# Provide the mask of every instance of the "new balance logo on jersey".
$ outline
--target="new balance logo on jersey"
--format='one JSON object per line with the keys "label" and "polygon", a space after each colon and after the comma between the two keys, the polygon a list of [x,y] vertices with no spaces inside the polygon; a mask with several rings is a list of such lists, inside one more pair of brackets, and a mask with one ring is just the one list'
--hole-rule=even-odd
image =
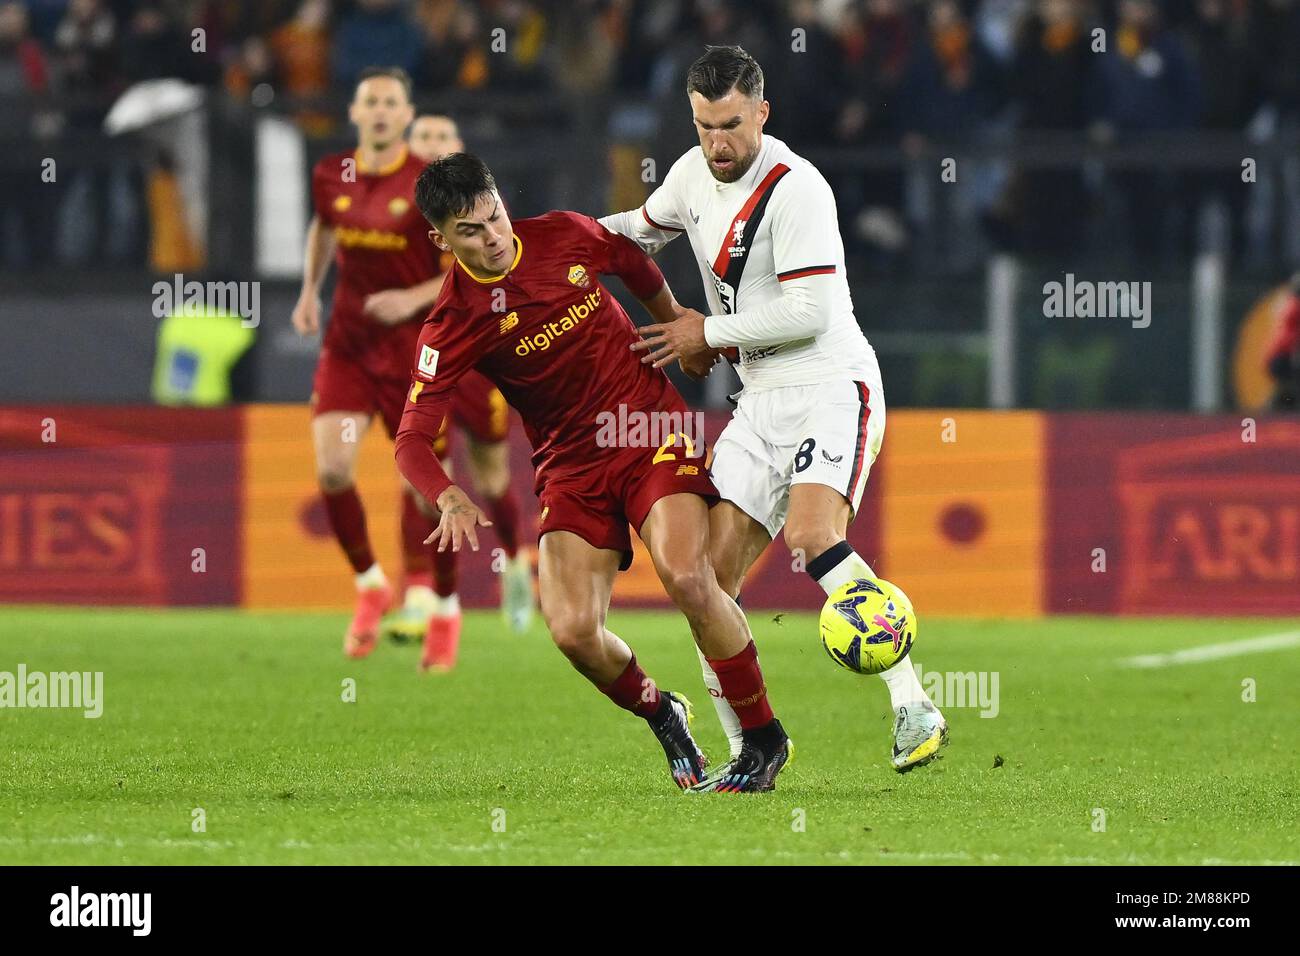
{"label": "new balance logo on jersey", "polygon": [[518,314],[516,311],[512,311],[501,318],[499,325],[499,334],[503,334],[517,326],[519,322]]}

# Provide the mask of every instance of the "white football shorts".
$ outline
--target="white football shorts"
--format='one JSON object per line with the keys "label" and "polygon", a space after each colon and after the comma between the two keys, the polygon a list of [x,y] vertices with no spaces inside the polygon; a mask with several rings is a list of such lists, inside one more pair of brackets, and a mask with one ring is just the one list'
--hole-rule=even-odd
{"label": "white football shorts", "polygon": [[774,538],[784,525],[788,511],[790,487],[795,483],[818,483],[839,491],[857,512],[871,466],[881,449],[886,422],[882,388],[858,381],[839,379],[819,384],[743,390],[733,416],[713,447],[712,477],[719,494],[759,522]]}

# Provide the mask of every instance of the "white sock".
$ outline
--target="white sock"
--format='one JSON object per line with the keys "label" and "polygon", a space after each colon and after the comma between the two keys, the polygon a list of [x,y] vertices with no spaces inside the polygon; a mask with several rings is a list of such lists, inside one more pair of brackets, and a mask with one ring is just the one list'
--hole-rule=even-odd
{"label": "white sock", "polygon": [[454,593],[445,597],[434,594],[431,608],[432,617],[454,617],[460,615],[461,611],[459,603],[458,594]]}
{"label": "white sock", "polygon": [[426,607],[431,606],[437,601],[437,596],[431,587],[423,585],[410,585],[405,589],[404,604],[408,607]]}
{"label": "white sock", "polygon": [[[847,582],[861,578],[876,579],[875,573],[865,560],[858,555],[846,541],[842,541],[810,561],[806,568],[811,576],[815,571],[819,575],[815,579],[828,595]],[[823,558],[834,562],[829,568],[817,566],[823,562]]]}
{"label": "white sock", "polygon": [[[825,555],[840,559],[828,568],[814,567],[821,559],[821,555],[810,564],[809,571],[819,571],[821,575],[815,579],[828,595],[847,582],[861,578],[876,578],[874,571],[845,541],[827,550]],[[903,658],[892,667],[879,675],[889,689],[892,709],[922,700],[929,700],[916,675],[910,656]]]}
{"label": "white sock", "polygon": [[376,561],[365,571],[355,575],[355,583],[358,590],[366,590],[384,587],[388,583],[380,564]]}
{"label": "white sock", "polygon": [[892,708],[896,711],[902,706],[930,699],[920,684],[910,655],[901,659],[888,669],[879,675],[886,684],[889,690]]}
{"label": "white sock", "polygon": [[728,737],[732,759],[738,755],[743,744],[743,736],[741,724],[733,708],[722,695],[720,682],[704,654],[697,645],[697,651],[701,663],[704,682],[709,691],[721,724]]}

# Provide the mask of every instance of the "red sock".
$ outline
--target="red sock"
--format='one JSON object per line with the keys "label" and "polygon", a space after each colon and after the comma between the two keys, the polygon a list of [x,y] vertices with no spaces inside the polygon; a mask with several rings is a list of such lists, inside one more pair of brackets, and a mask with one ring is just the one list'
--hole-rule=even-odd
{"label": "red sock", "polygon": [[652,716],[659,710],[661,695],[656,685],[639,666],[634,653],[626,667],[613,683],[598,689],[611,699],[617,706],[645,718]]}
{"label": "red sock", "polygon": [[490,518],[493,522],[493,528],[507,555],[513,559],[518,551],[518,533],[519,511],[518,499],[512,490],[508,489],[499,497],[494,499],[489,498],[486,503]]}
{"label": "red sock", "polygon": [[432,584],[432,563],[430,547],[423,542],[437,526],[421,512],[412,496],[404,492],[401,497],[402,501],[400,521],[403,561],[407,586],[415,583]]}
{"label": "red sock", "polygon": [[441,597],[448,597],[456,593],[458,578],[457,554],[451,550],[450,545],[444,552],[438,552],[435,545],[428,546],[431,551],[433,571],[433,585],[435,593]]}
{"label": "red sock", "polygon": [[743,650],[732,658],[717,660],[709,659],[709,664],[718,678],[723,697],[732,707],[740,721],[743,731],[763,727],[775,718],[768,702],[766,690],[754,643],[752,639]]}
{"label": "red sock", "polygon": [[354,486],[336,493],[322,493],[329,522],[332,529],[354,571],[359,574],[370,568],[375,562],[368,537],[364,509]]}

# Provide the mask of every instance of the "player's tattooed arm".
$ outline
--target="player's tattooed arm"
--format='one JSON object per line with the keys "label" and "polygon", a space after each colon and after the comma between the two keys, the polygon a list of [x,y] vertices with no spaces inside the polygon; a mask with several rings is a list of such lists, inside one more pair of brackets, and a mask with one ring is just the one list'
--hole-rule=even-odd
{"label": "player's tattooed arm", "polygon": [[437,543],[438,552],[444,552],[450,544],[452,552],[460,552],[462,540],[468,541],[472,551],[479,551],[477,527],[489,527],[493,524],[459,487],[453,484],[444,489],[437,499],[436,504],[440,512],[439,524],[423,543],[430,544]]}

